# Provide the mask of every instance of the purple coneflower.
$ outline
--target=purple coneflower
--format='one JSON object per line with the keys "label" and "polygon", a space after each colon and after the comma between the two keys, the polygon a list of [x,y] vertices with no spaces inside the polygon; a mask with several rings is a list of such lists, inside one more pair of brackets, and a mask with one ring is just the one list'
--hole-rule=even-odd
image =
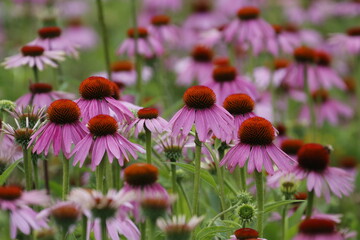
{"label": "purple coneflower", "polygon": [[[317,125],[321,127],[324,123],[326,121],[333,125],[338,125],[340,121],[340,118],[349,119],[353,116],[354,113],[351,107],[337,100],[329,98],[329,94],[326,90],[320,89],[312,93],[312,97],[314,101],[314,107],[316,114]],[[310,110],[308,106],[303,106],[299,115],[299,119],[307,123],[310,122]]]}
{"label": "purple coneflower", "polygon": [[297,178],[307,180],[307,188],[309,192],[314,191],[317,197],[320,197],[322,193],[328,202],[330,199],[330,191],[340,198],[344,195],[349,195],[353,188],[353,178],[350,174],[343,170],[339,168],[329,166],[330,162],[330,157],[329,150],[320,144],[310,143],[302,146],[297,155],[297,160],[298,164],[293,171]]}
{"label": "purple coneflower", "polygon": [[5,59],[5,60],[2,64],[6,69],[19,67],[20,66],[27,65],[32,68],[35,68],[42,71],[46,65],[56,68],[58,66],[56,62],[64,60],[64,55],[63,51],[53,50],[47,50],[41,46],[33,45],[26,45],[21,48],[21,53]]}
{"label": "purple coneflower", "polygon": [[[160,56],[162,55],[164,50],[163,49],[162,43],[156,38],[150,34],[146,28],[140,27],[137,30],[138,36],[137,40],[138,48],[138,52],[137,54],[150,58],[156,56]],[[128,37],[119,47],[117,52],[119,55],[124,54],[128,56],[135,56],[135,33],[134,29],[129,29],[127,33]]]}
{"label": "purple coneflower", "polygon": [[0,209],[4,210],[9,212],[10,216],[10,222],[11,238],[14,239],[16,238],[17,230],[19,230],[23,233],[27,235],[31,234],[31,229],[39,229],[43,227],[48,227],[45,221],[36,219],[37,213],[32,209],[28,205],[44,206],[48,204],[50,200],[44,191],[23,191],[20,187],[14,186],[4,186],[0,188]]}
{"label": "purple coneflower", "polygon": [[191,53],[191,57],[187,57],[178,61],[175,65],[175,71],[177,74],[177,84],[182,85],[191,85],[195,80],[203,84],[204,80],[211,79],[212,72],[213,68],[213,64],[212,62],[214,53],[211,49],[205,46],[201,45],[196,45],[193,49]]}
{"label": "purple coneflower", "polygon": [[191,233],[195,228],[203,219],[203,217],[200,217],[194,216],[189,220],[187,221],[185,216],[173,216],[173,217],[169,219],[165,219],[161,218],[157,220],[157,225],[161,231],[162,230],[165,234],[167,239],[170,240],[174,240],[179,239],[186,240],[190,239]]}
{"label": "purple coneflower", "polygon": [[266,42],[270,38],[274,37],[275,32],[271,25],[264,20],[259,17],[261,11],[256,7],[248,6],[239,9],[237,13],[237,19],[233,20],[230,24],[226,26],[223,32],[226,42],[234,42],[243,45],[250,44],[252,49],[253,53],[258,54],[263,48]]}
{"label": "purple coneflower", "polygon": [[77,143],[71,154],[71,155],[75,155],[73,164],[74,166],[80,161],[80,167],[82,167],[89,152],[92,152],[91,165],[93,172],[103,159],[106,153],[111,164],[114,158],[118,160],[119,165],[123,166],[125,158],[127,161],[131,155],[135,160],[137,157],[137,152],[144,153],[142,147],[129,141],[121,135],[118,131],[119,128],[118,123],[113,117],[106,115],[97,115],[88,121],[87,127],[89,131],[84,138],[77,142]]}
{"label": "purple coneflower", "polygon": [[266,119],[259,117],[253,117],[244,121],[239,128],[238,135],[240,142],[234,147],[230,149],[220,163],[220,166],[226,165],[228,169],[232,172],[238,164],[242,169],[247,161],[248,163],[248,173],[252,173],[255,170],[260,173],[264,167],[267,173],[271,174],[274,173],[273,164],[274,164],[281,170],[291,170],[294,160],[273,144],[276,135],[276,131],[272,124]]}
{"label": "purple coneflower", "polygon": [[31,143],[30,141],[29,146],[34,142],[33,152],[39,154],[43,153],[44,155],[48,155],[49,150],[52,145],[54,155],[57,156],[59,155],[60,151],[62,151],[65,157],[69,160],[72,145],[80,141],[86,134],[86,130],[84,125],[79,121],[80,117],[80,110],[76,103],[70,100],[61,99],[53,102],[49,107],[47,111],[48,122],[44,125],[31,136]]}
{"label": "purple coneflower", "polygon": [[256,99],[257,95],[257,90],[255,86],[249,80],[242,76],[238,76],[236,68],[231,66],[219,66],[213,69],[212,76],[212,80],[204,82],[204,85],[210,88],[215,92],[218,104],[222,104],[227,97],[232,94],[240,93],[244,93],[250,96],[251,98]]}
{"label": "purple coneflower", "polygon": [[137,113],[137,117],[129,126],[129,128],[135,127],[135,136],[138,136],[139,133],[145,131],[145,128],[149,130],[152,133],[156,134],[160,134],[168,130],[168,123],[166,120],[159,116],[159,113],[157,109],[153,108],[141,108]]}
{"label": "purple coneflower", "polygon": [[233,139],[237,139],[236,138],[238,134],[238,127],[246,120],[252,117],[256,116],[253,112],[255,105],[255,103],[253,99],[249,96],[245,94],[232,94],[226,98],[223,104],[223,106],[234,118],[234,124],[232,124],[236,127],[233,129]]}
{"label": "purple coneflower", "polygon": [[337,51],[352,55],[356,55],[360,53],[360,27],[354,27],[347,30],[346,33],[341,33],[333,34],[328,41],[330,45],[331,46]]}
{"label": "purple coneflower", "polygon": [[301,45],[301,40],[299,34],[293,33],[295,32],[286,31],[282,26],[278,25],[273,25],[273,28],[275,32],[275,34],[271,39],[270,37],[266,43],[266,49],[274,55],[276,56],[280,54],[280,53],[284,53],[287,54],[292,53],[295,48]]}
{"label": "purple coneflower", "polygon": [[358,163],[357,158],[356,158],[352,156],[345,156],[340,159],[338,164],[340,168],[344,169],[346,171],[351,174],[351,175],[355,177],[358,171],[357,169]]}
{"label": "purple coneflower", "polygon": [[156,38],[163,44],[168,44],[173,45],[179,42],[179,30],[176,26],[171,24],[170,22],[171,20],[169,16],[163,15],[157,15],[151,18],[151,25],[149,26],[149,30],[150,34]]}
{"label": "purple coneflower", "polygon": [[30,84],[29,88],[30,92],[18,98],[16,101],[17,108],[21,108],[26,107],[30,105],[33,106],[35,111],[43,107],[48,107],[53,101],[61,99],[74,99],[75,95],[71,93],[69,93],[58,91],[53,91],[53,86],[47,83],[32,83],[34,84]]}
{"label": "purple coneflower", "polygon": [[223,141],[230,141],[232,137],[232,133],[233,117],[222,107],[216,104],[216,96],[213,90],[205,86],[194,86],[187,89],[183,96],[185,106],[177,112],[169,122],[171,126],[173,136],[177,135],[181,132],[186,135],[189,133],[194,123],[200,141],[204,142],[214,134],[219,139]]}
{"label": "purple coneflower", "polygon": [[233,236],[230,237],[232,238],[228,240],[238,240],[236,239],[245,240],[267,240],[263,238],[259,238],[259,234],[256,230],[249,228],[242,228],[235,231]]}
{"label": "purple coneflower", "polygon": [[345,240],[341,233],[337,231],[336,226],[336,222],[329,219],[321,218],[316,218],[312,218],[306,219],[301,222],[299,226],[299,232],[294,238],[294,240],[321,240],[325,239],[330,240]]}
{"label": "purple coneflower", "polygon": [[59,27],[55,26],[51,26],[47,27],[44,27],[38,30],[38,35],[40,36],[33,41],[28,44],[31,45],[37,45],[42,47],[46,50],[53,50],[65,52],[66,55],[76,58],[78,57],[78,53],[76,49],[76,45],[68,39],[63,36],[62,35],[62,31]]}
{"label": "purple coneflower", "polygon": [[82,122],[88,122],[92,118],[100,114],[111,115],[115,116],[118,121],[126,120],[128,123],[134,117],[130,110],[119,101],[113,98],[114,93],[114,87],[113,83],[109,80],[105,78],[97,76],[93,76],[86,79],[80,84],[79,91],[81,95],[81,98],[75,101],[78,105],[81,110],[82,118]]}
{"label": "purple coneflower", "polygon": [[80,48],[85,49],[91,49],[95,47],[98,41],[98,36],[96,32],[91,28],[84,25],[83,24],[80,18],[71,18],[73,19],[69,20],[68,27],[64,29],[63,36],[64,34],[64,38],[68,39],[69,41],[74,43],[74,44]]}
{"label": "purple coneflower", "polygon": [[171,11],[175,11],[180,9],[182,5],[182,0],[144,0],[144,8],[147,9],[152,10],[156,12],[162,12],[170,10]]}

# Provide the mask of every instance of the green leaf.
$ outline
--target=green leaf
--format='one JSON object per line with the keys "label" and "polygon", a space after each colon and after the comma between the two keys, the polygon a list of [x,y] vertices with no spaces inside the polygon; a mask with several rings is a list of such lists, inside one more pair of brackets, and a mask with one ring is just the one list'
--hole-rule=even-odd
{"label": "green leaf", "polygon": [[234,230],[234,228],[233,227],[225,226],[210,226],[212,227],[207,227],[202,229],[197,233],[196,238],[197,240],[206,239],[212,239],[216,234],[220,233],[224,233],[229,232]]}
{"label": "green leaf", "polygon": [[[200,172],[200,178],[202,179],[215,189],[216,189],[217,185],[217,184],[214,179],[211,175],[210,173],[203,169],[201,169]],[[172,163],[170,164],[174,164],[182,168],[186,171],[193,173],[195,172],[195,167],[193,165],[182,163]]]}
{"label": "green leaf", "polygon": [[51,194],[57,196],[57,197],[61,197],[62,195],[62,185],[54,181],[50,181],[49,183]]}
{"label": "green leaf", "polygon": [[16,161],[9,166],[0,176],[0,185],[3,185],[11,174],[18,164],[22,159],[20,159]]}
{"label": "green leaf", "polygon": [[282,206],[293,203],[300,203],[305,201],[303,200],[282,200],[284,201],[273,202],[265,205],[264,209],[264,213],[266,213],[270,212],[275,209]]}
{"label": "green leaf", "polygon": [[307,203],[305,202],[303,202],[297,209],[294,213],[289,219],[289,225],[287,226],[291,227],[298,224],[300,222],[301,218],[304,214],[304,212],[306,208]]}

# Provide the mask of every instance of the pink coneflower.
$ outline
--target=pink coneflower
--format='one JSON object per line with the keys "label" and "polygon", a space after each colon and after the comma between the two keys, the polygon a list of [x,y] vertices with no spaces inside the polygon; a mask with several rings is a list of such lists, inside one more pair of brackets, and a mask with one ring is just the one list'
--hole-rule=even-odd
{"label": "pink coneflower", "polygon": [[204,218],[205,217],[200,217],[194,216],[189,220],[187,221],[185,215],[181,216],[173,216],[172,218],[168,219],[161,218],[157,220],[157,225],[161,231],[162,230],[165,233],[166,239],[173,240],[177,239],[186,240],[190,239],[191,233],[195,228]]}
{"label": "pink coneflower", "polygon": [[271,66],[264,66],[258,67],[254,69],[254,74],[255,83],[259,89],[264,90],[268,89],[271,85],[274,87],[278,87],[284,80],[284,78],[286,74],[286,70],[289,66],[291,62],[287,59],[283,58],[278,58],[273,61],[273,62],[269,64]]}
{"label": "pink coneflower", "polygon": [[182,0],[144,0],[143,4],[145,9],[151,9],[155,11],[156,12],[163,12],[168,10],[172,11],[176,11],[180,9],[182,5]]}
{"label": "pink coneflower", "polygon": [[281,142],[280,149],[290,156],[294,159],[296,159],[297,155],[297,154],[300,149],[304,144],[304,142],[300,139],[286,139]]}
{"label": "pink coneflower", "polygon": [[4,69],[15,68],[21,66],[26,65],[32,68],[35,68],[42,71],[46,65],[56,68],[58,66],[56,62],[64,60],[64,55],[62,51],[54,50],[48,50],[40,46],[35,45],[29,46],[31,45],[27,45],[21,48],[21,53],[5,59],[5,61],[1,64],[6,67]]}
{"label": "pink coneflower", "polygon": [[[112,81],[116,82],[118,84],[122,84],[126,86],[130,86],[135,84],[136,82],[137,74],[133,62],[128,60],[120,60],[111,64],[111,71]],[[147,66],[143,66],[141,72],[142,70],[142,78],[144,82],[148,82],[151,79],[153,72],[151,68]],[[94,74],[95,76],[106,77],[107,77],[107,73],[106,72],[102,72],[100,73]]]}
{"label": "pink coneflower", "polygon": [[266,41],[274,36],[275,32],[271,25],[264,20],[260,18],[259,19],[260,11],[257,7],[248,6],[239,9],[237,13],[238,19],[233,20],[230,24],[226,26],[223,32],[226,42],[234,42],[243,45],[250,44],[251,47],[254,53],[257,54],[262,50],[264,46]]}
{"label": "pink coneflower", "polygon": [[30,92],[22,96],[16,100],[17,109],[18,108],[26,107],[30,105],[32,105],[33,106],[35,111],[43,107],[48,107],[53,101],[61,99],[74,99],[75,95],[71,93],[69,93],[58,91],[53,91],[53,89],[52,85],[45,83],[32,83],[34,84],[30,84],[29,88]]}
{"label": "pink coneflower", "polygon": [[256,99],[257,95],[257,89],[249,80],[244,77],[238,75],[235,67],[229,66],[220,66],[213,69],[212,78],[210,81],[203,82],[205,86],[209,87],[215,92],[218,104],[222,104],[224,102],[225,98],[232,94],[240,93],[244,93],[250,96],[251,98]]}
{"label": "pink coneflower", "polygon": [[113,117],[106,115],[97,115],[88,121],[87,127],[89,131],[86,136],[77,143],[71,154],[71,155],[75,155],[73,164],[74,166],[80,161],[80,167],[82,167],[89,152],[92,152],[91,165],[93,172],[98,165],[99,165],[106,153],[110,163],[112,163],[114,158],[117,159],[120,166],[124,166],[124,160],[128,160],[130,156],[136,159],[137,157],[137,152],[144,153],[144,151],[142,147],[129,141],[118,132],[119,127],[117,121]]}
{"label": "pink coneflower", "polygon": [[309,87],[311,91],[317,90],[321,88],[329,89],[332,87],[336,87],[340,89],[345,90],[346,86],[343,81],[340,77],[331,67],[332,58],[331,55],[324,51],[317,51],[316,54],[316,61],[315,59],[316,66],[314,75],[309,75]]}
{"label": "pink coneflower", "polygon": [[216,104],[216,96],[212,89],[205,86],[194,86],[187,89],[183,96],[185,106],[177,112],[169,122],[171,126],[173,136],[177,135],[181,132],[186,135],[189,133],[194,123],[200,141],[204,142],[214,134],[219,139],[226,141],[230,141],[232,136],[232,131],[233,117],[222,107]]}
{"label": "pink coneflower", "polygon": [[154,165],[143,163],[135,163],[125,168],[124,173],[125,186],[121,189],[126,193],[133,193],[135,196],[135,201],[133,202],[134,208],[132,211],[135,217],[139,222],[140,218],[140,203],[141,199],[145,197],[156,196],[161,197],[165,199],[169,199],[169,195],[164,187],[161,186],[157,181],[159,175],[158,170]]}
{"label": "pink coneflower", "polygon": [[157,109],[153,108],[141,108],[137,113],[137,118],[129,125],[129,129],[135,127],[135,136],[137,136],[140,132],[144,132],[146,127],[151,133],[157,134],[160,134],[168,130],[168,123],[166,120],[159,116],[159,113]]}
{"label": "pink coneflower", "polygon": [[348,173],[342,169],[329,166],[330,161],[330,157],[329,150],[320,144],[310,143],[302,146],[297,155],[297,160],[298,164],[293,171],[297,178],[307,180],[307,187],[308,191],[314,191],[317,197],[320,197],[322,193],[328,202],[330,199],[330,191],[340,198],[344,195],[349,195],[353,188],[353,177]]}
{"label": "pink coneflower", "polygon": [[356,158],[351,156],[344,156],[346,157],[342,157],[339,161],[338,166],[343,169],[349,173],[353,176],[355,177],[358,171],[357,170],[358,162]]}
{"label": "pink coneflower", "polygon": [[73,18],[78,18],[85,15],[88,11],[90,8],[90,4],[87,2],[83,0],[73,0],[69,1],[65,1],[57,2],[55,3],[55,7],[59,12],[58,14],[62,16],[62,17],[66,19]]}
{"label": "pink coneflower", "polygon": [[223,104],[223,106],[234,118],[234,122],[233,126],[235,126],[234,130],[233,131],[233,139],[236,139],[238,132],[238,127],[246,120],[252,117],[256,116],[253,112],[255,105],[255,103],[253,99],[249,96],[245,94],[233,94],[228,96],[225,100]]}
{"label": "pink coneflower", "polygon": [[287,54],[292,53],[295,48],[301,45],[301,40],[299,34],[293,33],[295,32],[286,31],[282,26],[278,25],[273,25],[273,28],[275,32],[275,34],[271,39],[270,37],[266,43],[266,49],[271,53],[276,56],[280,54],[280,53],[284,53]]}
{"label": "pink coneflower", "polygon": [[290,86],[290,87],[303,89],[305,86],[307,80],[309,87],[317,84],[309,81],[319,81],[315,77],[315,68],[313,65],[316,60],[316,52],[314,49],[304,46],[295,49],[293,54],[295,61],[287,69],[286,74],[284,78],[284,82]]}
{"label": "pink coneflower", "polygon": [[256,230],[249,228],[242,228],[235,231],[233,236],[230,237],[232,238],[228,240],[234,240],[238,239],[243,240],[267,240],[263,238],[259,238],[259,234]]}
{"label": "pink coneflower", "polygon": [[78,105],[81,110],[82,118],[82,122],[87,122],[93,117],[100,114],[110,115],[114,115],[119,122],[125,120],[129,123],[133,115],[129,109],[120,102],[113,98],[113,95],[116,94],[114,91],[113,83],[109,80],[105,78],[97,76],[93,76],[86,79],[80,84],[79,91],[81,95],[81,98],[75,101]]}
{"label": "pink coneflower", "polygon": [[55,221],[55,222],[62,230],[66,232],[74,230],[76,223],[80,220],[81,216],[81,208],[77,203],[71,202],[59,202],[49,208],[47,208],[43,210],[37,215],[37,219],[44,220],[45,220],[50,217],[52,217]]}
{"label": "pink coneflower", "polygon": [[59,27],[55,26],[51,26],[49,27],[44,27],[38,30],[38,33],[39,37],[33,41],[28,44],[31,45],[38,45],[42,47],[46,50],[53,50],[62,51],[66,53],[66,55],[76,58],[78,57],[78,53],[76,49],[76,45],[68,39],[61,35],[62,31]]}
{"label": "pink coneflower", "polygon": [[213,66],[212,62],[214,53],[211,49],[205,46],[201,45],[196,45],[193,49],[191,53],[191,57],[187,57],[179,61],[175,65],[175,71],[177,74],[177,84],[182,85],[189,85],[193,83],[193,81],[197,81],[203,83],[204,79],[211,79],[212,72]]}
{"label": "pink coneflower", "polygon": [[179,42],[179,36],[180,38],[179,30],[176,26],[171,24],[171,20],[169,16],[163,15],[157,15],[151,18],[151,25],[149,26],[149,30],[150,34],[156,38],[163,44],[168,44],[173,45]]}
{"label": "pink coneflower", "polygon": [[[333,125],[338,125],[341,118],[348,119],[352,117],[354,113],[353,109],[349,106],[337,100],[329,98],[329,94],[326,90],[320,89],[312,93],[312,97],[314,101],[314,107],[316,115],[315,115],[317,122],[317,126],[322,126],[325,121],[326,121]],[[308,106],[303,106],[299,115],[299,119],[306,123],[310,122],[310,110]]]}
{"label": "pink coneflower", "polygon": [[46,195],[45,191],[23,191],[20,187],[14,186],[4,186],[0,188],[0,209],[10,212],[10,220],[11,238],[14,239],[16,238],[17,230],[19,230],[23,233],[27,235],[31,234],[31,229],[39,229],[43,227],[48,227],[45,221],[36,219],[37,213],[27,205],[32,205],[43,206],[47,205],[50,201],[49,197]]}
{"label": "pink coneflower", "polygon": [[341,33],[333,34],[328,41],[328,42],[332,48],[337,51],[352,55],[356,55],[360,53],[360,27],[354,27],[347,30],[346,33]]}
{"label": "pink coneflower", "polygon": [[74,43],[74,44],[80,48],[85,49],[91,49],[95,47],[98,41],[98,36],[96,32],[91,28],[84,25],[83,24],[80,18],[74,18],[70,20],[69,19],[68,27],[64,29],[63,36],[64,34],[64,38],[68,39],[69,41]]}
{"label": "pink coneflower", "polygon": [[232,17],[236,15],[236,10],[243,7],[250,6],[255,6],[259,7],[260,5],[266,1],[267,0],[239,0],[235,1],[229,0],[217,0],[216,3],[216,9],[223,13],[227,16],[231,16]]}
{"label": "pink coneflower", "polygon": [[84,214],[89,218],[88,229],[89,233],[92,229],[96,240],[101,240],[101,223],[103,220],[106,224],[107,235],[113,240],[118,240],[120,234],[131,240],[140,240],[140,232],[136,226],[127,215],[128,211],[133,207],[130,203],[134,198],[134,195],[123,191],[118,192],[113,190],[109,190],[106,195],[93,190],[79,189],[73,189],[69,196],[69,200],[74,202],[80,205]]}
{"label": "pink coneflower", "polygon": [[[138,36],[137,40],[138,44],[138,54],[149,58],[162,55],[164,50],[161,42],[149,33],[147,29],[140,26],[137,30]],[[122,55],[120,54],[125,54],[128,56],[135,56],[135,33],[134,29],[129,29],[127,33],[128,37],[129,38],[125,39],[118,49],[117,54]]]}
{"label": "pink coneflower", "polygon": [[336,222],[333,221],[329,219],[320,218],[316,218],[314,217],[312,218],[303,220],[300,224],[299,227],[299,232],[294,238],[294,240],[321,240],[325,239],[330,240],[345,240],[345,239],[341,234],[341,233],[337,231],[336,226]]}
{"label": "pink coneflower", "polygon": [[48,122],[32,135],[29,145],[34,144],[33,152],[39,154],[43,153],[47,156],[50,148],[52,146],[54,155],[57,156],[59,155],[60,151],[62,151],[66,158],[69,159],[72,145],[80,141],[86,134],[86,130],[82,123],[79,121],[80,117],[80,110],[76,103],[70,100],[61,99],[53,102],[49,107],[47,111]]}
{"label": "pink coneflower", "polygon": [[275,164],[279,169],[284,171],[292,169],[292,164],[294,160],[273,144],[276,135],[276,131],[272,124],[266,119],[259,117],[253,117],[244,121],[239,128],[238,135],[240,141],[236,146],[231,148],[220,163],[220,166],[227,165],[227,168],[232,172],[238,164],[240,167],[244,167],[245,163],[248,162],[248,173],[252,173],[254,170],[261,172],[263,168],[270,174],[274,173],[273,164]]}
{"label": "pink coneflower", "polygon": [[183,24],[183,27],[185,31],[189,30],[195,34],[199,33],[199,32],[213,28],[223,24],[226,22],[226,18],[221,14],[218,12],[212,10],[212,7],[210,1],[206,0],[200,0],[198,1],[194,1],[194,3],[192,3],[192,14],[187,18]]}

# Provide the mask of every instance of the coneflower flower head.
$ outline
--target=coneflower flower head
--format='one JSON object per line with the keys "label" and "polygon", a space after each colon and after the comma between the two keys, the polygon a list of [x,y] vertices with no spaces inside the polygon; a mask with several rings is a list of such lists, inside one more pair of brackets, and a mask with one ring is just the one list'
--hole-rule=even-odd
{"label": "coneflower flower head", "polygon": [[242,228],[235,231],[234,234],[236,238],[236,239],[243,240],[260,240],[264,238],[259,238],[259,234],[256,230],[249,228]]}
{"label": "coneflower flower head", "polygon": [[276,135],[276,131],[272,124],[267,120],[261,117],[253,117],[244,121],[241,125],[238,132],[238,137],[240,141],[236,146],[230,149],[220,163],[220,166],[226,165],[230,171],[234,170],[236,166],[243,167],[247,161],[248,163],[248,172],[251,173],[255,170],[259,172],[262,171],[263,166],[267,172],[271,174],[274,172],[273,163],[281,170],[291,170],[294,160],[273,144]]}
{"label": "coneflower flower head", "polygon": [[187,222],[185,216],[174,216],[170,219],[162,219],[162,218],[157,220],[157,225],[161,230],[165,232],[166,238],[168,240],[186,240],[190,239],[191,233],[194,228],[203,220],[203,217],[198,217],[194,216]]}
{"label": "coneflower flower head", "polygon": [[298,139],[286,139],[284,140],[283,140],[280,146],[281,150],[285,152],[287,154],[291,156],[296,156],[301,147],[305,144],[304,143],[302,140]]}
{"label": "coneflower flower head", "polygon": [[87,125],[89,133],[77,143],[71,154],[71,155],[75,155],[74,160],[74,165],[76,165],[79,161],[81,168],[89,152],[92,152],[91,167],[93,171],[97,167],[103,159],[106,153],[111,164],[114,158],[118,159],[118,162],[122,167],[126,158],[127,161],[131,155],[135,160],[137,157],[137,151],[142,153],[145,151],[140,146],[129,141],[119,133],[119,126],[117,121],[112,117],[108,115],[104,115],[100,114],[90,119]]}
{"label": "coneflower flower head", "polygon": [[44,123],[42,127],[31,136],[31,142],[28,144],[30,145],[34,143],[33,153],[39,154],[43,153],[47,156],[51,145],[54,152],[54,155],[58,156],[61,150],[67,159],[69,158],[72,144],[73,144],[79,141],[85,136],[86,130],[85,128],[79,120],[81,115],[80,110],[76,103],[70,100],[65,99],[61,99],[53,102],[49,107],[47,111],[47,117],[48,121]]}
{"label": "coneflower flower head", "polygon": [[152,185],[153,184],[157,181],[158,177],[158,169],[154,166],[150,164],[140,163],[135,163],[125,168],[124,173],[124,178],[126,182],[127,183],[131,186],[144,188],[148,185]]}
{"label": "coneflower flower head", "polygon": [[318,240],[322,239],[337,240],[342,240],[346,239],[342,236],[342,234],[337,231],[336,226],[336,222],[332,220],[324,218],[309,218],[311,219],[306,219],[301,222],[299,226],[299,232],[297,236],[295,236],[294,240]]}
{"label": "coneflower flower head", "polygon": [[116,97],[118,93],[117,92],[119,89],[115,87],[113,82],[105,78],[97,76],[93,76],[86,79],[80,84],[79,91],[81,98],[76,101],[81,111],[83,117],[82,121],[87,122],[92,118],[100,114],[103,114],[116,116],[117,120],[121,121],[125,120],[129,122],[133,116],[130,110],[123,104],[115,99],[114,100],[114,96]]}
{"label": "coneflower flower head", "polygon": [[168,124],[166,120],[159,116],[159,111],[155,108],[141,108],[137,113],[137,117],[129,126],[129,128],[135,127],[135,136],[137,136],[140,132],[144,132],[145,130],[146,129],[155,134],[160,134],[164,132],[165,131],[169,131]]}
{"label": "coneflower flower head", "polygon": [[354,180],[352,175],[342,169],[329,166],[330,162],[330,157],[329,150],[321,144],[311,143],[302,146],[297,154],[297,158],[298,164],[293,172],[298,179],[307,179],[307,187],[308,191],[315,191],[316,196],[320,197],[322,193],[328,202],[330,199],[330,189],[337,197],[342,197],[342,195],[349,195],[353,188],[353,182]]}
{"label": "coneflower flower head", "polygon": [[194,86],[187,89],[183,96],[183,100],[186,105],[176,113],[170,121],[170,125],[172,129],[172,135],[175,136],[179,134],[182,128],[182,134],[188,135],[194,123],[199,137],[199,140],[203,142],[213,134],[223,141],[230,141],[232,134],[233,117],[222,107],[216,104],[216,96],[213,90],[204,86]]}
{"label": "coneflower flower head", "polygon": [[9,100],[3,99],[1,100],[0,101],[0,112],[2,113],[11,112],[15,110],[16,106],[17,105],[13,102]]}

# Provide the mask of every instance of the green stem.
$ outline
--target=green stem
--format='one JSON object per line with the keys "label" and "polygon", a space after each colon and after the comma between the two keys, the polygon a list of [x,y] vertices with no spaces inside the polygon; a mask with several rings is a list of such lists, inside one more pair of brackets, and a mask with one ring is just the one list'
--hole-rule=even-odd
{"label": "green stem", "polygon": [[106,193],[106,191],[104,185],[104,175],[106,168],[106,160],[104,156],[103,158],[98,166],[97,165],[96,172],[96,190],[102,192],[102,193]]}
{"label": "green stem", "polygon": [[9,240],[13,239],[11,237],[11,230],[10,213],[11,215],[10,211],[6,211],[6,213],[5,222],[3,226],[4,226],[4,240]]}
{"label": "green stem", "polygon": [[86,237],[87,233],[87,218],[84,214],[82,217],[82,229],[81,229],[82,231],[81,240],[87,240],[87,235]]}
{"label": "green stem", "polygon": [[222,169],[219,165],[219,163],[224,156],[224,149],[221,148],[218,150],[219,154],[219,159],[218,161],[215,157],[214,160],[217,171],[216,172],[218,177],[219,187],[219,195],[221,207],[221,209],[219,210],[223,211],[226,209],[225,192],[224,180],[223,171],[223,167]]}
{"label": "green stem", "polygon": [[108,36],[106,28],[105,20],[104,15],[102,0],[96,0],[98,15],[98,20],[100,24],[102,40],[103,42],[104,56],[107,74],[109,79],[111,80],[111,75],[110,58],[109,49]]}
{"label": "green stem", "polygon": [[209,227],[217,220],[215,219],[217,219],[222,216],[229,212],[234,210],[238,207],[240,203],[237,203],[239,204],[234,204],[236,205],[232,206],[229,208],[221,212],[214,217],[210,220],[208,225],[206,226]]}
{"label": "green stem", "polygon": [[63,228],[60,230],[61,237],[59,238],[62,240],[66,240],[67,238],[67,229]]}
{"label": "green stem", "polygon": [[311,91],[308,83],[307,72],[307,67],[305,64],[304,69],[304,81],[306,90],[308,106],[309,106],[310,118],[310,128],[309,128],[313,135],[313,141],[315,141],[316,135],[316,127],[315,108],[313,99]]}
{"label": "green stem", "polygon": [[190,200],[183,187],[180,181],[176,182],[178,183],[179,189],[181,192],[181,193],[183,196],[186,202],[187,206],[190,212],[191,208]]}
{"label": "green stem", "polygon": [[152,154],[152,148],[151,143],[152,139],[151,136],[151,132],[145,125],[145,130],[146,146],[146,160],[148,164],[151,164],[152,162],[152,158],[151,160]]}
{"label": "green stem", "polygon": [[120,166],[118,162],[117,161],[112,164],[112,171],[114,172],[112,172],[114,187],[117,190],[119,190],[121,186],[120,181]]}
{"label": "green stem", "polygon": [[148,232],[147,237],[148,240],[152,240],[155,239],[154,236],[154,224],[149,218],[148,220],[147,228]]}
{"label": "green stem", "polygon": [[23,154],[24,166],[25,176],[26,190],[31,190],[32,188],[32,174],[31,159],[29,157],[29,152],[25,145],[23,148]]}
{"label": "green stem", "polygon": [[192,214],[194,215],[198,215],[199,196],[200,184],[200,180],[201,160],[201,150],[202,144],[199,139],[198,136],[197,132],[195,132],[195,145],[196,143],[195,152],[195,164],[194,183],[193,201],[193,205]]}
{"label": "green stem", "polygon": [[[287,208],[287,205],[286,205],[284,206],[283,207],[282,212],[281,216],[282,215],[281,225],[282,227],[282,240],[286,240],[287,231],[288,225]],[[286,200],[289,200],[287,197]]]}
{"label": "green stem", "polygon": [[58,67],[56,68],[56,72],[58,84],[58,87],[62,87],[61,86],[64,82],[64,75],[62,69],[61,63],[59,62],[57,62]]}
{"label": "green stem", "polygon": [[102,218],[100,219],[101,229],[101,238],[102,240],[106,240],[108,239],[107,236],[106,219],[107,218]]}
{"label": "green stem", "polygon": [[238,172],[240,179],[241,190],[244,191],[248,190],[247,189],[246,176],[246,171],[245,166],[241,168],[239,168]]}
{"label": "green stem", "polygon": [[257,229],[259,233],[259,237],[262,237],[263,233],[263,229],[264,211],[264,193],[263,178],[263,174],[264,173],[255,171],[256,192],[257,200],[257,206],[258,210],[257,219]]}
{"label": "green stem", "polygon": [[63,154],[63,183],[62,196],[62,200],[65,200],[68,193],[69,193],[70,181],[70,174],[69,176],[70,168],[70,161],[68,159],[67,160]]}
{"label": "green stem", "polygon": [[37,68],[38,67],[33,67],[32,70],[33,68],[34,79],[35,83],[39,83],[39,72]]}
{"label": "green stem", "polygon": [[[172,184],[172,188],[173,194],[176,194],[176,196],[178,192],[177,187],[177,181],[176,177],[177,179],[176,172],[176,166],[175,164],[171,164],[171,170]],[[173,212],[175,216],[177,212],[177,204],[176,201],[173,205]],[[174,160],[175,161],[170,161],[173,163],[177,162]]]}
{"label": "green stem", "polygon": [[47,195],[50,195],[50,191],[49,176],[48,165],[48,161],[49,160],[45,159],[43,161],[44,178],[44,183]]}
{"label": "green stem", "polygon": [[145,221],[143,222],[142,223],[141,221],[140,226],[141,240],[145,240],[147,239],[146,236],[146,224],[147,222]]}
{"label": "green stem", "polygon": [[308,192],[307,203],[306,214],[306,218],[310,218],[312,214],[314,202],[314,192],[313,190]]}
{"label": "green stem", "polygon": [[34,179],[35,189],[39,189],[39,180],[38,165],[38,160],[34,154],[31,154],[32,161],[34,174]]}
{"label": "green stem", "polygon": [[[105,174],[106,181],[106,185],[107,189],[114,189],[114,185],[113,168],[113,164],[112,164],[108,161],[106,161],[106,176]],[[115,163],[116,165],[116,162]]]}

